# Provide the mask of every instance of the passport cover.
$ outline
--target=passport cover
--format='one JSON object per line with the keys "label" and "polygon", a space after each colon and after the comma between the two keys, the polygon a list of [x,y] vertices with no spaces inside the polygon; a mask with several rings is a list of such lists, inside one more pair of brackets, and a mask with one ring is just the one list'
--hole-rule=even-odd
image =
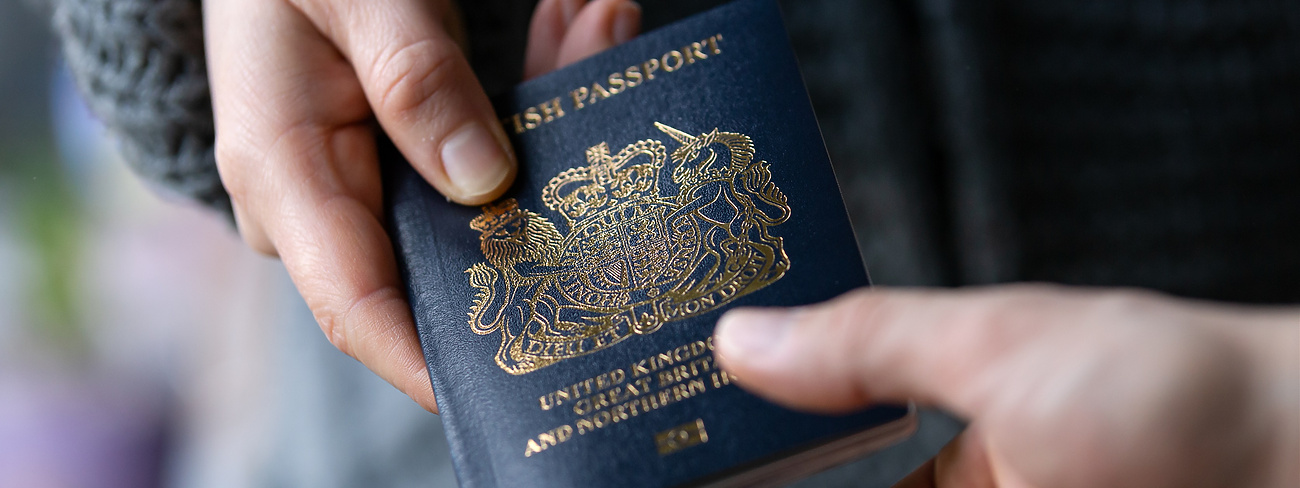
{"label": "passport cover", "polygon": [[823,301],[869,282],[777,5],[771,0],[744,0],[680,21],[571,66],[520,85],[496,104],[520,160],[518,180],[504,198],[478,209],[451,204],[431,187],[390,147],[385,149],[387,215],[459,480],[463,486],[607,486],[654,487],[699,484],[749,484],[781,480],[846,459],[906,434],[911,418],[909,407],[880,407],[847,416],[820,416],[789,411],[742,391],[715,364],[710,336],[721,313],[733,306],[795,306]]}

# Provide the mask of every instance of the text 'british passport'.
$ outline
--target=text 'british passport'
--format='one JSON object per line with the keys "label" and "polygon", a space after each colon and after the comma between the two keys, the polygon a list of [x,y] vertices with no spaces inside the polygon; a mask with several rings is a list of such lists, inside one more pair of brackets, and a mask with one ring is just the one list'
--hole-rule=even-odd
{"label": "text 'british passport'", "polygon": [[821,302],[869,282],[775,1],[743,0],[665,27],[569,67],[525,83],[496,104],[521,166],[514,187],[500,200],[478,208],[449,204],[390,148],[385,151],[386,212],[459,478],[463,486],[747,486],[782,482],[857,457],[908,434],[913,418],[908,407],[879,407],[847,416],[818,416],[786,410],[740,390],[714,360],[711,334],[721,313],[734,306],[793,306]]}

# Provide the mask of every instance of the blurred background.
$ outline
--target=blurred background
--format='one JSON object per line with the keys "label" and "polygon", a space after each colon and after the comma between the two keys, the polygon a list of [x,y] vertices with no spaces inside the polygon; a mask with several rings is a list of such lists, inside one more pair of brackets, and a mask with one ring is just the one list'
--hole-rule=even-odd
{"label": "blurred background", "polygon": [[[60,58],[44,6],[14,1],[0,2],[0,487],[145,487],[161,485],[170,468],[197,450],[211,450],[223,465],[210,467],[232,486],[246,470],[239,461],[250,456],[243,447],[223,446],[224,439],[247,439],[261,427],[240,408],[268,395],[259,389],[259,330],[281,312],[267,297],[282,293],[277,262],[252,254],[220,216],[145,185],[126,168],[101,123],[91,115]],[[212,438],[209,445],[180,444],[181,439]],[[218,435],[196,436],[180,427],[211,430]]]}

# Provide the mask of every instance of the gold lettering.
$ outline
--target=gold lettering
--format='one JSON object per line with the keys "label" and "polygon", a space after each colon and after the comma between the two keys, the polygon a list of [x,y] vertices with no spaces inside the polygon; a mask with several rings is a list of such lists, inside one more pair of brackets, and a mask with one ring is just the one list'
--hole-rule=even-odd
{"label": "gold lettering", "polygon": [[691,51],[695,58],[703,60],[708,58],[708,55],[704,51],[703,45],[699,42],[695,42],[691,44]]}
{"label": "gold lettering", "polygon": [[[674,50],[663,55],[660,60],[660,64],[665,72],[672,72],[680,68],[684,63],[686,58],[680,51]],[[670,64],[668,60],[670,57],[676,59],[675,64]]]}
{"label": "gold lettering", "polygon": [[607,78],[607,83],[609,86],[609,92],[612,94],[616,94],[622,91],[626,83],[622,77],[622,73],[611,73]]}
{"label": "gold lettering", "polygon": [[539,406],[544,410],[552,410],[561,405],[567,405],[577,418],[573,422],[539,434],[526,442],[525,457],[530,457],[565,442],[574,435],[583,435],[695,397],[734,382],[735,376],[718,369],[714,359],[710,352],[713,348],[712,337],[681,345],[630,364],[631,378],[625,368],[617,368],[591,377],[538,397]]}
{"label": "gold lettering", "polygon": [[685,46],[680,50],[683,54],[687,64],[693,64],[696,60],[695,46],[698,46],[698,42],[690,45]]}
{"label": "gold lettering", "polygon": [[588,100],[588,103],[594,103],[602,99],[610,98],[611,94],[598,82],[592,85],[591,90],[591,94]]}
{"label": "gold lettering", "polygon": [[641,83],[643,76],[638,66],[631,66],[624,71],[624,76],[626,79],[628,88],[637,86]]}
{"label": "gold lettering", "polygon": [[674,383],[674,377],[671,371],[660,371],[657,376],[659,381],[658,384],[660,388],[662,388],[673,383]]}
{"label": "gold lettering", "polygon": [[690,357],[685,355],[689,353],[689,349],[688,345],[684,345],[673,349],[672,354],[673,360],[676,362],[680,362]]}
{"label": "gold lettering", "polygon": [[692,379],[687,385],[690,396],[694,396],[705,391],[706,387],[704,381],[700,379]]}
{"label": "gold lettering", "polygon": [[553,402],[549,399],[553,397],[553,394],[547,394],[539,397],[539,401],[541,410],[546,411],[550,410],[553,406]]}
{"label": "gold lettering", "polygon": [[642,360],[632,364],[632,368],[635,377],[647,375],[653,371],[647,366],[647,360]]}
{"label": "gold lettering", "polygon": [[712,382],[715,388],[720,388],[730,384],[735,377],[735,376],[720,370],[710,375]]}
{"label": "gold lettering", "polygon": [[[721,53],[722,34],[716,34],[704,40],[691,43],[679,49],[670,51],[661,56],[610,74],[601,82],[595,82],[589,87],[580,85],[566,94],[572,101],[574,110],[583,109],[588,105],[625,91],[655,78],[657,72],[671,73],[685,66]],[[516,134],[521,134],[566,115],[562,103],[562,97],[557,97],[536,106],[527,108],[523,112],[500,119],[504,128]],[[553,345],[529,344],[528,348],[545,348],[548,354],[563,356],[585,353],[588,349],[588,344],[585,340],[563,345],[557,344]],[[676,316],[695,313],[703,308],[712,307],[717,302],[711,297],[707,302],[677,304],[677,308],[669,310]],[[613,307],[621,305],[615,297],[596,296],[593,304]],[[605,347],[609,341],[593,338],[590,345],[597,349]],[[720,294],[723,301],[740,290],[733,287],[729,292]],[[538,354],[541,349],[525,349],[526,354]],[[688,266],[689,263],[674,263],[670,266]],[[750,281],[755,277],[751,274],[742,278]]]}
{"label": "gold lettering", "polygon": [[577,415],[581,416],[586,415],[593,410],[590,399],[581,399],[574,403],[573,412]]}
{"label": "gold lettering", "polygon": [[589,419],[583,418],[585,419],[580,419],[576,422],[577,428],[579,435],[583,435],[587,433],[595,430],[595,426],[593,422]]}
{"label": "gold lettering", "polygon": [[526,458],[536,453],[540,453],[543,449],[539,446],[535,440],[529,439],[527,443],[526,450],[524,454]]}
{"label": "gold lettering", "polygon": [[565,113],[561,107],[561,98],[557,97],[548,102],[544,102],[538,106],[544,116],[543,122],[550,122],[557,118],[563,117]]}
{"label": "gold lettering", "polygon": [[721,35],[720,33],[710,37],[707,41],[714,55],[715,54],[720,54],[721,51],[718,45],[723,39],[722,33]]}
{"label": "gold lettering", "polygon": [[705,341],[697,341],[691,344],[691,352],[693,356],[698,356],[702,355],[706,352],[711,349],[711,348],[706,345]]}
{"label": "gold lettering", "polygon": [[642,68],[645,74],[647,80],[654,80],[654,72],[660,68],[660,63],[658,59],[651,59],[642,64]]}
{"label": "gold lettering", "polygon": [[714,296],[712,294],[699,298],[699,302],[704,306],[709,307],[713,307],[716,303]]}
{"label": "gold lettering", "polygon": [[503,125],[512,130],[517,134],[522,134],[525,130],[521,122],[521,114],[515,114],[502,120]]}
{"label": "gold lettering", "polygon": [[573,428],[568,425],[564,425],[552,431],[552,434],[556,436],[559,442],[562,443],[570,439],[573,432]]}
{"label": "gold lettering", "polygon": [[542,121],[542,116],[538,111],[537,107],[530,107],[524,111],[524,127],[529,130],[537,128]]}
{"label": "gold lettering", "polygon": [[570,92],[570,96],[572,97],[576,109],[581,109],[585,106],[584,101],[587,96],[589,92],[586,87],[579,87]]}

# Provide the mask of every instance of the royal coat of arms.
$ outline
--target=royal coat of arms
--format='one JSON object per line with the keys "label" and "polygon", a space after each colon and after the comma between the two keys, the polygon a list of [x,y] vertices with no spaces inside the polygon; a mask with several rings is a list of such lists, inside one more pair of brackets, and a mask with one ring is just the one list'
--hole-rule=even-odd
{"label": "royal coat of arms", "polygon": [[[791,265],[781,239],[768,231],[789,219],[790,209],[786,197],[772,181],[767,161],[755,161],[753,140],[744,134],[714,131],[695,136],[656,122],[657,127],[681,145],[671,152],[660,140],[640,140],[612,155],[604,142],[586,150],[587,165],[566,170],[549,181],[542,194],[543,204],[563,218],[564,233],[549,219],[508,199],[487,206],[469,225],[479,232],[485,260],[466,270],[477,295],[469,311],[469,326],[479,335],[500,334],[501,342],[495,360],[504,371],[518,375],[606,348],[629,337],[654,333],[667,323],[706,313],[779,280]],[[660,182],[665,164],[670,165],[670,179]]]}

